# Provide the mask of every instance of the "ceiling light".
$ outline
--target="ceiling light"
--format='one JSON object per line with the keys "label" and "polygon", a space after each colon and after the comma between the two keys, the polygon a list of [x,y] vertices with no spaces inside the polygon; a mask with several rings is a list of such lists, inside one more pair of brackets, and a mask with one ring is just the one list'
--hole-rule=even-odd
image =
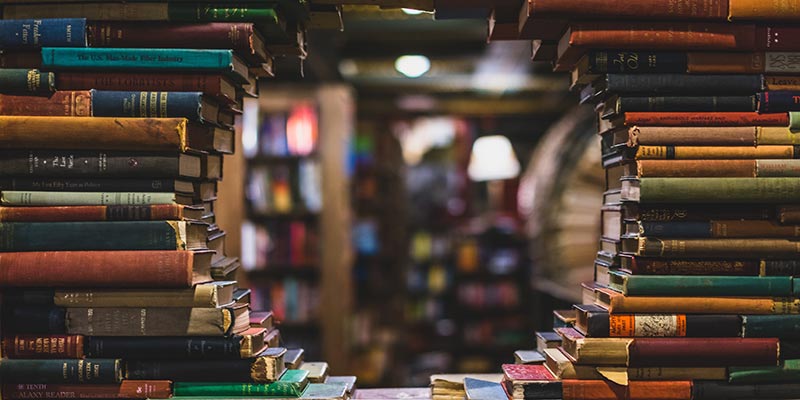
{"label": "ceiling light", "polygon": [[407,8],[402,8],[402,10],[405,14],[410,15],[419,15],[424,13],[424,11],[415,9]]}
{"label": "ceiling light", "polygon": [[398,58],[395,63],[395,69],[400,73],[409,78],[416,78],[420,77],[429,71],[431,66],[431,62],[426,56],[420,55],[405,55]]}
{"label": "ceiling light", "polygon": [[520,172],[520,164],[507,137],[499,135],[480,137],[474,142],[468,168],[468,174],[471,180],[476,181],[485,181],[511,179],[518,176]]}

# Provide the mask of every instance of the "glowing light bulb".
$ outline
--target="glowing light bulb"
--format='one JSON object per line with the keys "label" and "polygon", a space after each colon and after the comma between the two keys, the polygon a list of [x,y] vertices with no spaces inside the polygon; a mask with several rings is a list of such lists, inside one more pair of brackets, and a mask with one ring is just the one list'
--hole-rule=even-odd
{"label": "glowing light bulb", "polygon": [[405,55],[398,58],[395,63],[395,69],[406,77],[412,78],[416,78],[420,77],[429,71],[431,67],[431,62],[426,56],[420,55]]}

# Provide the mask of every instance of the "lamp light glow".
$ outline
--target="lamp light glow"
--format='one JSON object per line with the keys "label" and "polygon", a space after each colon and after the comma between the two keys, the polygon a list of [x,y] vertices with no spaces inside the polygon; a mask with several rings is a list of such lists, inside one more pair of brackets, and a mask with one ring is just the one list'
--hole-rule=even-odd
{"label": "lamp light glow", "polygon": [[400,9],[406,14],[409,15],[420,15],[424,13],[426,11],[416,9],[408,8],[404,8]]}
{"label": "lamp light glow", "polygon": [[468,174],[471,180],[476,181],[485,181],[511,179],[518,176],[520,172],[520,164],[507,137],[499,135],[479,137],[473,145],[468,170]]}
{"label": "lamp light glow", "polygon": [[428,57],[421,55],[405,55],[398,58],[395,62],[395,69],[404,76],[411,78],[417,78],[427,73],[431,67],[431,63]]}

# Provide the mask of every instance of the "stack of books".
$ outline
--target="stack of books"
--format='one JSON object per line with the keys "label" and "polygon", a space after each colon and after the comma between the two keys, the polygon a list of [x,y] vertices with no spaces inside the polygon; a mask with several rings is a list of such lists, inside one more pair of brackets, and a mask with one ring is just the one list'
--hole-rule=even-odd
{"label": "stack of books", "polygon": [[[541,373],[533,386],[540,389],[560,379],[563,399],[677,399],[796,398],[798,371],[799,301],[800,250],[797,239],[800,228],[800,163],[798,159],[800,86],[797,58],[800,53],[799,28],[785,21],[800,21],[800,10],[795,3],[729,0],[610,2],[529,0],[522,9],[520,29],[527,38],[538,40],[533,48],[543,52],[551,37],[560,37],[551,53],[537,56],[552,61],[556,71],[571,71],[572,86],[584,103],[596,106],[607,180],[602,211],[602,239],[595,266],[595,281],[584,284],[583,304],[574,306],[574,318],[555,330],[561,338],[556,347],[542,348],[551,377]],[[542,393],[512,379],[513,398],[545,398]],[[538,30],[545,19],[552,21],[550,32]]]}
{"label": "stack of books", "polygon": [[[251,8],[215,8],[193,2],[165,3],[3,1],[0,29],[0,203],[0,283],[2,291],[2,358],[0,365],[3,398],[12,399],[49,398],[163,398],[193,396],[271,395],[286,398],[347,398],[349,385],[310,379],[314,370],[303,369],[302,352],[293,356],[288,370],[271,312],[250,312],[250,293],[234,280],[239,260],[225,255],[225,234],[216,224],[214,211],[217,183],[222,178],[222,156],[234,152],[235,122],[245,96],[255,96],[258,77],[271,76],[270,44],[291,30],[282,22],[291,1],[280,2],[286,8],[279,13],[275,5],[255,5]],[[306,3],[296,1],[297,11]]]}

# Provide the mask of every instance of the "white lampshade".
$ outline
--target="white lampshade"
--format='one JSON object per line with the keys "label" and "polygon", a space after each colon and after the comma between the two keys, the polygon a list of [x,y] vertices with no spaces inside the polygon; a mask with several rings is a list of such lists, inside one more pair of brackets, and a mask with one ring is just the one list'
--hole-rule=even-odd
{"label": "white lampshade", "polygon": [[468,170],[469,178],[474,181],[485,181],[510,179],[518,176],[520,172],[520,163],[516,157],[511,144],[507,137],[499,135],[489,136],[479,137],[473,145]]}

